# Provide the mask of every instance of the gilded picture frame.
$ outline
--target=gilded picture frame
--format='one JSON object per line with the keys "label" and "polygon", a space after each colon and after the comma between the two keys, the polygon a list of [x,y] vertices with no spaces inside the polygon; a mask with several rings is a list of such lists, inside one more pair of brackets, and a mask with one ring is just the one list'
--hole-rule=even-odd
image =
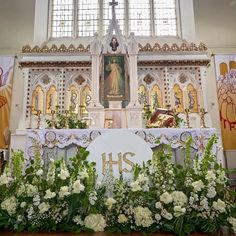
{"label": "gilded picture frame", "polygon": [[102,99],[108,101],[120,101],[127,100],[128,98],[128,85],[126,69],[126,56],[122,54],[117,55],[112,55],[108,54],[110,55],[103,55],[103,66],[101,86],[101,91]]}

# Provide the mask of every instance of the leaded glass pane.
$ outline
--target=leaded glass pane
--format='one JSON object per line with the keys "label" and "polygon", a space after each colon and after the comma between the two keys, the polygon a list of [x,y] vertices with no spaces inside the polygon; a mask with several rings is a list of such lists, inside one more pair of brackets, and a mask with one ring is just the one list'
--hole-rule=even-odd
{"label": "leaded glass pane", "polygon": [[[112,19],[112,7],[108,4],[112,1],[110,0],[104,0],[103,11],[103,18],[104,16],[103,25],[103,34],[107,34],[106,33],[108,29],[109,23],[110,22],[108,21]],[[124,33],[125,15],[125,11],[124,0],[117,0],[118,4],[119,5],[115,6],[116,18],[117,19],[121,29],[122,33]]]}
{"label": "leaded glass pane", "polygon": [[78,35],[81,36],[93,36],[95,32],[98,32],[98,27],[99,9],[99,5],[98,0],[79,0],[78,3]]}
{"label": "leaded glass pane", "polygon": [[73,21],[74,7],[73,0],[53,0],[52,3],[52,18],[51,16],[52,21],[51,23],[52,37],[72,37],[73,35]]}
{"label": "leaded glass pane", "polygon": [[130,0],[129,3],[129,31],[135,33],[135,35],[142,36],[150,36],[151,34],[151,25],[150,6],[150,1],[148,0],[136,1],[138,0]]}
{"label": "leaded glass pane", "polygon": [[155,31],[157,36],[177,36],[177,22],[176,9],[176,5],[175,0],[154,0],[154,11]]}

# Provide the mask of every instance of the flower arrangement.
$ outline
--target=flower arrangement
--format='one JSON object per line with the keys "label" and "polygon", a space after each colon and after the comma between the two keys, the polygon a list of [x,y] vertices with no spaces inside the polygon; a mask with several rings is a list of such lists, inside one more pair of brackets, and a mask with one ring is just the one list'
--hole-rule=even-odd
{"label": "flower arrangement", "polygon": [[186,141],[185,146],[186,151],[184,165],[174,165],[172,161],[172,150],[170,146],[164,145],[159,150],[154,152],[153,159],[145,163],[141,166],[137,165],[133,168],[133,180],[127,180],[121,175],[119,179],[115,178],[111,173],[107,173],[102,182],[97,181],[95,163],[87,162],[88,151],[82,148],[67,166],[63,160],[54,162],[53,160],[43,164],[40,156],[36,155],[34,160],[25,170],[22,152],[15,152],[11,162],[6,167],[0,178],[0,228],[5,228],[16,231],[69,231],[74,232],[87,231],[96,232],[100,231],[128,233],[135,231],[150,233],[164,231],[172,232],[178,235],[186,235],[196,231],[214,233],[224,226],[228,227],[236,233],[236,212],[235,193],[229,188],[225,170],[216,162],[211,149],[217,137],[213,136],[206,147],[205,154],[201,160],[196,156],[193,160],[190,154],[191,140]]}

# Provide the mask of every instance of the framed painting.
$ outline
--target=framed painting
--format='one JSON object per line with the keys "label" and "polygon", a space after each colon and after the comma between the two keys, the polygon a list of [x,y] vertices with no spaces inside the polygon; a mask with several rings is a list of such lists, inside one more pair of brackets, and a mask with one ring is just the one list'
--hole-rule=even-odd
{"label": "framed painting", "polygon": [[126,69],[126,59],[125,55],[104,55],[103,58],[103,68],[102,85],[101,89],[102,99],[108,101],[118,101],[127,100],[127,93],[128,89]]}

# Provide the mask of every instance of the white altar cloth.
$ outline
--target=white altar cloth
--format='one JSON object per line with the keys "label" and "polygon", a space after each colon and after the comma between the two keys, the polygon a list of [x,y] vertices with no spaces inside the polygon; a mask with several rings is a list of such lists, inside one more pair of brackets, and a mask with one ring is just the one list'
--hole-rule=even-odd
{"label": "white altar cloth", "polygon": [[[56,129],[36,129],[32,130],[27,131],[26,147],[26,151],[25,149],[27,159],[33,158],[35,155],[35,151],[38,150],[44,156],[44,148],[51,149],[51,150],[56,148],[63,149],[73,145],[74,146],[79,146],[86,147],[95,139],[99,136],[105,133],[112,131],[112,129]],[[161,144],[170,144],[174,150],[175,149],[183,146],[183,143],[188,137],[192,136],[193,141],[192,146],[196,151],[199,156],[202,156],[205,147],[210,137],[214,134],[218,134],[214,128],[196,129],[162,128],[156,128],[154,129],[124,129],[141,137],[143,139],[153,148]],[[217,143],[212,150],[216,155],[217,151]],[[160,141],[157,143],[158,139]]]}

